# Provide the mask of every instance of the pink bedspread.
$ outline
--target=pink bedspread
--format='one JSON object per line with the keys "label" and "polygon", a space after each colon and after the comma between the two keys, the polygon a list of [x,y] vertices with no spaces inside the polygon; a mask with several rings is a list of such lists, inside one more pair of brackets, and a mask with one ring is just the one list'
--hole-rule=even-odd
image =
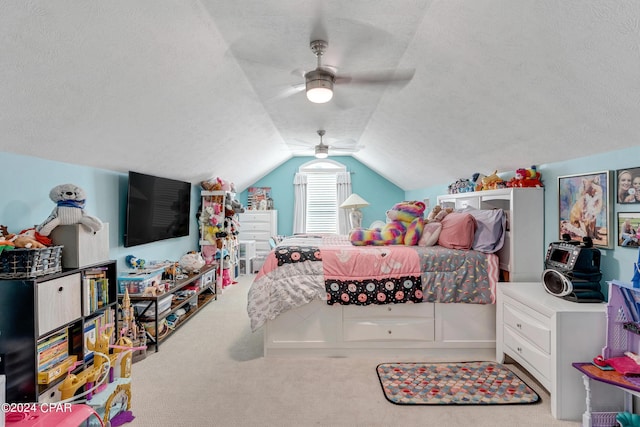
{"label": "pink bedspread", "polygon": [[266,320],[275,318],[278,314],[320,298],[330,303],[367,305],[376,304],[422,302],[457,302],[486,304],[495,302],[495,285],[498,279],[498,259],[496,255],[472,251],[452,250],[440,247],[396,246],[352,246],[347,236],[327,235],[302,235],[287,239],[270,253],[249,290],[248,309],[252,330],[259,328]]}

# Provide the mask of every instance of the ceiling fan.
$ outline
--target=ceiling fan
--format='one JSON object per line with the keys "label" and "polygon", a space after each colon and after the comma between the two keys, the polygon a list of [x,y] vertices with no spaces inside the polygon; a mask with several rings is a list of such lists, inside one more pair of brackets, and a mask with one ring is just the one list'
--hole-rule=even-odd
{"label": "ceiling fan", "polygon": [[[311,143],[297,139],[292,142],[287,143],[294,152],[298,152],[299,154],[308,155],[311,148],[313,148],[313,152],[316,158],[327,158],[330,152],[333,154],[348,154],[357,152],[363,147],[358,145],[356,141],[352,139],[337,140],[329,144],[330,145],[325,144],[323,138],[326,133],[327,132],[321,129],[316,131],[320,138],[320,143],[315,146]],[[303,150],[299,150],[301,146]]]}
{"label": "ceiling fan", "polygon": [[311,40],[310,47],[317,59],[317,67],[311,71],[295,70],[291,73],[297,76],[301,74],[304,79],[305,83],[298,84],[294,85],[283,94],[283,97],[289,96],[306,89],[306,95],[308,100],[314,103],[325,103],[330,101],[333,97],[334,89],[334,85],[339,85],[346,84],[355,85],[388,86],[393,85],[402,87],[407,84],[413,77],[415,70],[411,69],[405,70],[383,70],[363,73],[351,74],[339,74],[336,67],[322,64],[322,57],[328,47],[328,42],[324,39]]}

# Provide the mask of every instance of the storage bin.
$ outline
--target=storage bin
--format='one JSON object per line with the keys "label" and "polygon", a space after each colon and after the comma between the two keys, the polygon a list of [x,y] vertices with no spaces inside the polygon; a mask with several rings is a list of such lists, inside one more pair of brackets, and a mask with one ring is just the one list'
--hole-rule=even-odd
{"label": "storage bin", "polygon": [[619,427],[619,424],[616,419],[618,412],[591,412],[591,427]]}
{"label": "storage bin", "polygon": [[[143,301],[136,302],[132,304],[137,316],[140,316],[144,312],[143,318],[148,319],[155,319],[155,306],[154,308],[155,301],[151,300]],[[170,309],[173,298],[173,294],[169,294],[165,296],[158,298],[158,314],[161,315],[166,311]]]}
{"label": "storage bin", "polygon": [[61,262],[62,246],[54,246],[50,247],[33,249],[27,248],[20,248],[3,250],[0,254],[0,279],[9,279],[32,278],[61,271],[62,267]]}
{"label": "storage bin", "polygon": [[160,285],[164,268],[160,269],[140,271],[134,271],[118,278],[118,294],[124,294],[126,288],[129,294],[140,294],[144,292],[146,288],[155,284]]}
{"label": "storage bin", "polygon": [[109,260],[109,223],[104,223],[102,229],[95,233],[78,224],[68,225],[60,225],[54,228],[51,233],[51,239],[54,244],[63,246],[62,253],[62,268],[80,268],[94,264],[103,262]]}

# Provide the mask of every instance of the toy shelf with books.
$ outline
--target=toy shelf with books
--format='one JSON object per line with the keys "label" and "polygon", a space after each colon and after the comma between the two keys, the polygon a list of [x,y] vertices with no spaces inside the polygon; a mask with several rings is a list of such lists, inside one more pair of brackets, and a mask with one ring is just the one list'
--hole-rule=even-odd
{"label": "toy shelf with books", "polygon": [[[181,276],[175,279],[162,280],[162,275],[152,274],[156,285],[144,287],[119,286],[120,291],[118,296],[122,310],[121,322],[127,317],[132,317],[135,324],[142,327],[146,335],[146,346],[155,346],[155,352],[159,351],[160,344],[207,304],[217,298],[217,294],[215,285],[216,265],[205,265],[199,272]],[[119,283],[129,280],[129,276],[119,277]],[[137,289],[138,293],[130,293],[128,289]],[[144,290],[149,288],[153,290],[145,293]]]}
{"label": "toy shelf with books", "polygon": [[0,281],[0,371],[6,377],[6,401],[11,403],[18,402],[55,402],[60,400],[60,391],[58,387],[71,367],[74,372],[80,372],[92,363],[93,332],[110,325],[110,331],[117,330],[115,311],[117,303],[116,278],[116,261],[106,261],[101,263],[80,268],[72,268],[36,277],[13,278]]}

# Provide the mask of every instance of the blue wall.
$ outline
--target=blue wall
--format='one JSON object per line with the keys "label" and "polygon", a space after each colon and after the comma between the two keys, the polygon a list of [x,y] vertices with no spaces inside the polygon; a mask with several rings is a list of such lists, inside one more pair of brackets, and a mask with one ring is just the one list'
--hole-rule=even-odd
{"label": "blue wall", "polygon": [[49,190],[58,184],[71,183],[84,189],[87,195],[86,212],[109,224],[109,254],[111,259],[117,260],[118,271],[126,271],[125,256],[131,254],[148,261],[178,260],[185,252],[198,249],[198,226],[195,214],[200,204],[200,186],[193,186],[192,191],[190,236],[127,248],[123,247],[123,240],[126,214],[127,174],[86,167],[0,152],[0,163],[4,165],[0,203],[0,224],[6,225],[10,232],[17,233],[24,229],[31,228],[41,223],[49,216],[55,205],[49,198]]}
{"label": "blue wall", "polygon": [[[369,202],[370,206],[362,209],[363,215],[362,226],[367,227],[375,220],[385,220],[385,213],[392,205],[405,199],[405,191],[373,171],[357,160],[349,156],[331,157],[332,160],[345,165],[351,173],[352,187],[352,192],[356,193]],[[294,177],[301,165],[315,159],[314,157],[293,157],[255,183],[250,187],[271,187],[271,196],[274,201],[274,207],[278,212],[278,235],[292,235],[294,198],[293,183]],[[238,197],[243,205],[247,206],[248,191],[244,190]]]}
{"label": "blue wall", "polygon": [[[3,165],[3,181],[0,193],[0,223],[8,226],[11,233],[35,226],[47,218],[54,206],[47,194],[53,186],[64,183],[73,183],[83,188],[87,194],[86,212],[110,223],[110,258],[118,261],[118,270],[125,270],[124,259],[129,253],[147,260],[176,260],[186,252],[198,249],[198,231],[195,213],[200,203],[200,188],[195,184],[192,191],[192,218],[190,236],[128,248],[123,248],[123,243],[127,182],[127,174],[0,152],[0,161]],[[545,186],[545,248],[550,242],[558,240],[558,205],[557,176],[608,170],[640,167],[640,147],[633,147],[628,149],[539,166]],[[435,205],[437,195],[446,194],[448,182],[438,186],[405,192],[352,157],[337,157],[333,159],[345,164],[352,173],[353,190],[372,204],[363,210],[365,227],[376,219],[384,220],[386,210],[398,201],[430,199],[431,207]],[[299,166],[313,159],[309,157],[295,157],[284,163],[253,185],[271,187],[276,208],[279,212],[279,234],[290,234],[292,229],[293,207],[293,177]],[[614,244],[613,249],[602,250],[602,269],[605,280],[618,279],[628,281],[632,277],[633,265],[638,256],[638,249],[617,247],[617,226],[616,213],[624,211],[640,212],[640,205],[622,205],[612,202],[612,229]],[[240,200],[246,205],[247,191],[240,194]],[[615,176],[610,186],[615,186]]]}
{"label": "blue wall", "polygon": [[[588,173],[609,170],[615,171],[621,169],[640,167],[640,147],[633,147],[628,149],[615,151],[593,156],[578,158],[568,161],[541,165],[537,168],[542,174],[543,182],[545,186],[545,232],[545,250],[549,243],[559,240],[558,187],[557,180],[559,176]],[[601,269],[603,274],[603,283],[615,279],[626,281],[630,281],[633,275],[634,263],[638,258],[638,249],[617,246],[618,233],[617,220],[617,212],[640,212],[640,204],[617,204],[613,197],[610,202],[610,207],[612,211],[610,233],[612,233],[613,249],[602,249]],[[429,197],[431,201],[431,206],[435,206],[437,194],[446,194],[448,183],[441,184],[443,185],[407,192],[406,199],[420,199]],[[610,187],[615,190],[616,182],[615,173],[613,172]],[[505,175],[504,180],[511,177],[515,174]]]}

